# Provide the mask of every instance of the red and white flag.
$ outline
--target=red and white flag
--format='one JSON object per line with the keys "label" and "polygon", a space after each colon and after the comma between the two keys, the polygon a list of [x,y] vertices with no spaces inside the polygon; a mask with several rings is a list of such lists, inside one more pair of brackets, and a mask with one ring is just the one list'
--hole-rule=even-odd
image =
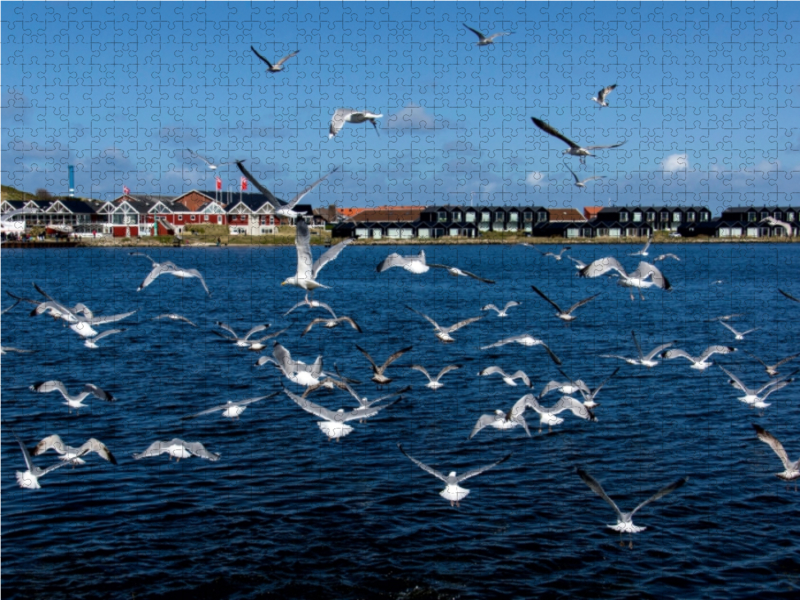
{"label": "red and white flag", "polygon": [[126,186],[124,186],[123,189],[123,194],[125,195],[129,195],[130,193],[130,189]]}
{"label": "red and white flag", "polygon": [[221,190],[222,188],[222,181],[220,177],[218,176],[216,176],[216,190]]}
{"label": "red and white flag", "polygon": [[248,182],[246,177],[242,176],[240,181],[241,191],[246,191],[248,186]]}

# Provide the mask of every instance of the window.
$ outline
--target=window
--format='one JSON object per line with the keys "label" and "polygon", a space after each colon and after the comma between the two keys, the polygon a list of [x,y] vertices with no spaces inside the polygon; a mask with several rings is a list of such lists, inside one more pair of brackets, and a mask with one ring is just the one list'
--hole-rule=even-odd
{"label": "window", "polygon": [[274,216],[270,216],[269,219],[269,225],[274,225],[274,220],[275,222]]}
{"label": "window", "polygon": [[447,212],[445,211],[438,211],[437,215],[439,221],[446,221],[447,219]]}
{"label": "window", "polygon": [[633,221],[638,223],[642,221],[642,213],[638,211],[635,211],[633,214]]}
{"label": "window", "polygon": [[795,220],[795,214],[793,211],[789,211],[786,215],[786,220],[790,222]]}
{"label": "window", "polygon": [[194,222],[196,220],[195,215],[191,215],[191,221]]}
{"label": "window", "polygon": [[178,215],[178,219],[179,221],[183,221],[183,215]]}
{"label": "window", "polygon": [[769,216],[769,212],[765,210],[766,211],[761,211],[761,218],[762,220],[768,218]]}
{"label": "window", "polygon": [[505,220],[505,216],[503,212],[498,210],[495,214],[495,222],[503,223]]}
{"label": "window", "polygon": [[533,215],[530,211],[526,211],[523,216],[524,222],[529,223],[533,221]]}
{"label": "window", "polygon": [[705,222],[709,220],[709,213],[707,212],[702,212],[700,216],[701,216],[701,219],[699,219],[703,222]]}
{"label": "window", "polygon": [[653,221],[654,223],[656,215],[655,211],[648,211],[647,214],[647,221],[652,223]]}
{"label": "window", "polygon": [[209,222],[209,215],[205,214],[207,215],[204,215],[204,220],[205,222]]}
{"label": "window", "polygon": [[452,217],[454,221],[460,221],[462,218],[462,213],[459,211],[454,211]]}
{"label": "window", "polygon": [[537,223],[547,222],[548,218],[548,214],[543,211],[541,211],[537,213]]}
{"label": "window", "polygon": [[475,222],[475,213],[471,211],[470,211],[466,213],[466,222],[470,223]]}
{"label": "window", "polygon": [[489,222],[491,219],[491,213],[487,212],[482,212],[481,215],[481,221],[484,222]]}
{"label": "window", "polygon": [[661,221],[665,223],[668,222],[669,219],[669,215],[668,211],[662,211],[660,215],[660,217]]}
{"label": "window", "polygon": [[782,219],[782,215],[781,211],[776,211],[774,214],[774,218],[779,220]]}
{"label": "window", "polygon": [[620,212],[620,221],[623,222],[627,222],[629,219],[629,214],[627,211],[624,211]]}
{"label": "window", "polygon": [[690,210],[687,214],[687,221],[692,222],[694,222],[696,218],[695,212],[691,211]]}
{"label": "window", "polygon": [[750,211],[752,212],[748,212],[748,222],[755,222],[757,218],[755,211]]}
{"label": "window", "polygon": [[509,221],[512,222],[517,222],[518,220],[518,213],[516,212],[511,212],[509,215]]}
{"label": "window", "polygon": [[675,222],[681,222],[681,213],[678,211],[676,211],[672,216],[672,221]]}

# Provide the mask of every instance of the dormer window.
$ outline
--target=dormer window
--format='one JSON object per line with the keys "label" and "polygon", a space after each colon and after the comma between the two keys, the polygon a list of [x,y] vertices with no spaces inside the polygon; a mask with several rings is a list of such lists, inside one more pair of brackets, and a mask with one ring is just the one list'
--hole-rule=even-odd
{"label": "dormer window", "polygon": [[523,215],[523,218],[526,223],[531,222],[532,222],[533,218],[533,214],[529,211],[525,211]]}
{"label": "dormer window", "polygon": [[768,218],[769,216],[769,212],[765,210],[763,211],[761,211],[761,219],[763,220]]}
{"label": "dormer window", "polygon": [[623,222],[627,222],[629,219],[629,214],[627,211],[624,211],[620,212],[620,221]]}
{"label": "dormer window", "polygon": [[481,218],[482,222],[489,222],[491,219],[491,213],[487,212],[482,212],[481,214]]}
{"label": "dormer window", "polygon": [[689,211],[687,214],[687,221],[692,222],[694,222],[696,218],[695,212],[693,211]]}
{"label": "dormer window", "polygon": [[648,222],[652,222],[655,221],[656,215],[655,211],[648,211],[647,214],[647,220]]}
{"label": "dormer window", "polygon": [[780,220],[782,219],[782,212],[780,211],[775,211],[774,216],[775,219]]}
{"label": "dormer window", "polygon": [[795,219],[795,213],[792,211],[788,211],[786,215],[786,220],[790,222],[794,221]]}
{"label": "dormer window", "polygon": [[641,222],[642,220],[642,213],[639,211],[635,211],[633,214],[633,221],[636,222]]}
{"label": "dormer window", "polygon": [[516,212],[511,212],[509,215],[509,220],[512,222],[517,222],[518,220],[518,213]]}
{"label": "dormer window", "polygon": [[748,213],[748,222],[755,222],[757,219],[757,215],[755,211],[751,211],[749,212]]}
{"label": "dormer window", "polygon": [[445,211],[438,211],[437,216],[438,214],[438,220],[441,221],[446,221],[447,219],[447,212]]}

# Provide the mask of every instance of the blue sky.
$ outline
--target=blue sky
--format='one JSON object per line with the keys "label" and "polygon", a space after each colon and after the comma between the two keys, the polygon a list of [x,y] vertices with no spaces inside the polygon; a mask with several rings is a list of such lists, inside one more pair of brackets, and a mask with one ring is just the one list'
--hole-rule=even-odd
{"label": "blue sky", "polygon": [[[453,203],[542,205],[550,207],[627,204],[704,204],[716,211],[725,206],[748,204],[800,204],[800,6],[793,3],[407,3],[2,3],[2,183],[30,191],[43,187],[55,193],[67,193],[67,165],[75,164],[77,195],[112,200],[126,185],[135,193],[178,194],[194,188],[213,189],[213,172],[184,149],[190,148],[216,161],[241,159],[279,197],[288,198],[337,165],[342,168],[307,197],[315,205],[362,206]],[[566,145],[536,129],[530,119],[541,118],[583,145],[628,142],[616,150],[601,150],[582,167],[578,159],[561,155]],[[326,132],[336,107],[366,108],[382,114],[379,136],[367,125],[348,125],[331,141]],[[282,73],[269,74],[250,50],[251,44],[274,61],[299,48]],[[476,37],[463,23],[487,33],[509,31],[491,47],[476,47]],[[582,190],[574,187],[565,162],[582,177],[605,176]],[[603,110],[590,100],[601,87],[618,83]],[[226,190],[238,182],[237,169],[220,168]]]}

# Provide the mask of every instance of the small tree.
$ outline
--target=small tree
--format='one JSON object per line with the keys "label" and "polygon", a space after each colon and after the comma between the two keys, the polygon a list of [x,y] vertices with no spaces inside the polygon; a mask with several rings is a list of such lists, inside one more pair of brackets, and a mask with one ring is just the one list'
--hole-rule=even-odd
{"label": "small tree", "polygon": [[43,188],[36,189],[35,195],[36,199],[41,200],[48,200],[52,199],[52,194],[48,190]]}

